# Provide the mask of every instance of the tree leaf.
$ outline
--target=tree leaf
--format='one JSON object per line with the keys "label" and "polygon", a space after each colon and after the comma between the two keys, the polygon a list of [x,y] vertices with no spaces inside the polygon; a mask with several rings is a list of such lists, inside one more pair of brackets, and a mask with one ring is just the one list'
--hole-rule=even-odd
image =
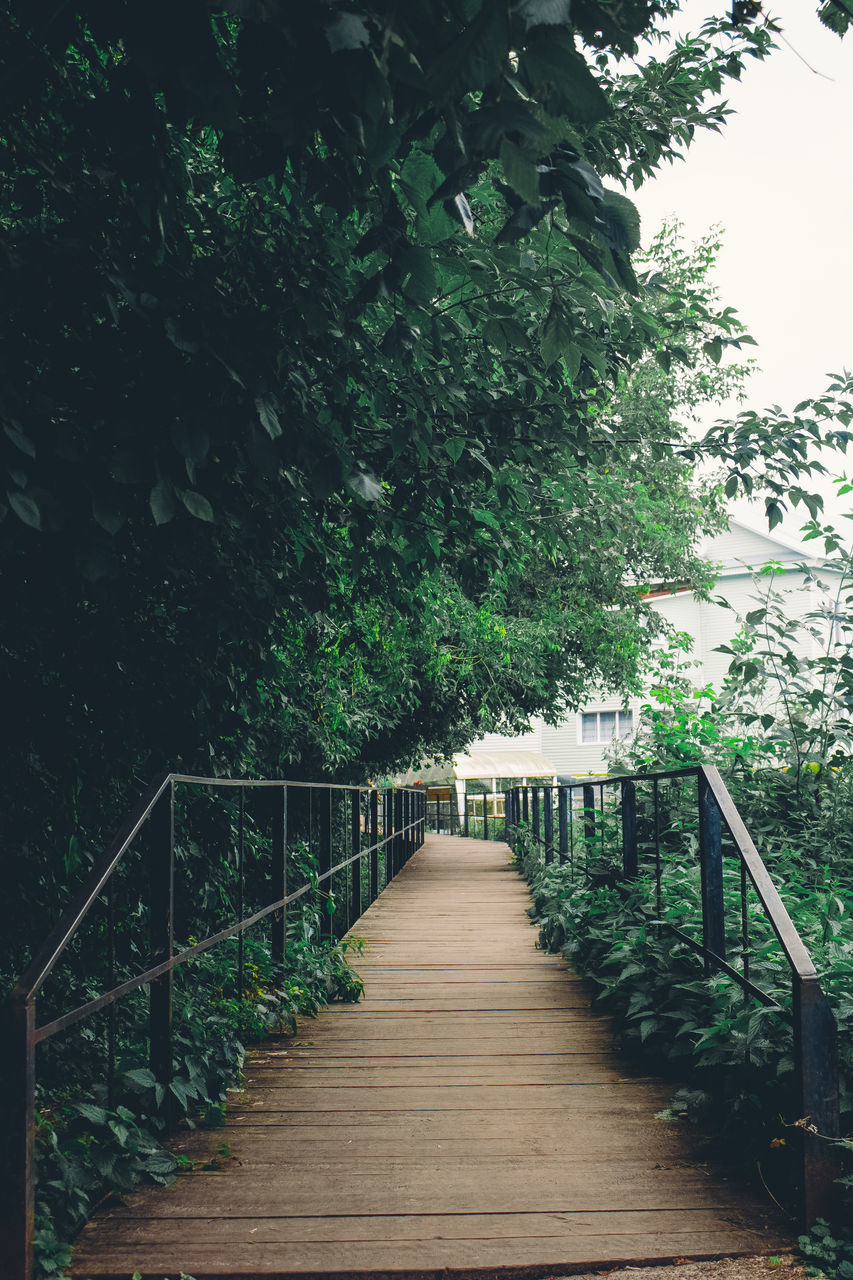
{"label": "tree leaf", "polygon": [[36,454],[35,446],[28,436],[15,424],[5,424],[4,429],[5,433],[15,446],[15,447],[35,460]]}
{"label": "tree leaf", "polygon": [[504,3],[483,3],[476,16],[461,33],[456,33],[427,70],[427,82],[430,93],[439,104],[460,94],[483,88],[500,74],[506,61],[508,45],[508,8]]}
{"label": "tree leaf", "polygon": [[504,138],[500,145],[500,160],[508,183],[524,201],[536,204],[539,199],[539,175],[535,163],[514,143]]}
{"label": "tree leaf", "polygon": [[368,29],[363,19],[356,14],[348,13],[341,13],[336,19],[326,25],[324,29],[329,47],[332,53],[368,47],[370,42],[370,37]]}
{"label": "tree leaf", "polygon": [[514,8],[519,17],[523,20],[527,29],[541,25],[560,25],[569,23],[571,11],[571,0],[516,0]]}
{"label": "tree leaf", "polygon": [[175,513],[175,504],[173,491],[171,485],[161,480],[151,489],[149,497],[149,505],[156,524],[161,525],[171,520]]}
{"label": "tree leaf", "polygon": [[279,437],[282,433],[278,410],[278,402],[272,394],[267,392],[255,396],[255,404],[261,424],[272,439]]}
{"label": "tree leaf", "polygon": [[126,521],[126,513],[113,503],[105,499],[94,499],[92,508],[94,520],[108,533],[112,536],[119,531]]}
{"label": "tree leaf", "polygon": [[461,437],[455,437],[445,441],[444,448],[455,465],[458,461],[466,447],[466,440]]}
{"label": "tree leaf", "polygon": [[462,225],[468,235],[474,236],[474,223],[469,204],[466,197],[461,193],[449,200],[445,201],[445,208],[450,216]]}
{"label": "tree leaf", "polygon": [[383,490],[381,482],[376,476],[364,471],[354,471],[347,478],[347,486],[355,493],[366,501],[371,502],[379,501],[383,495]]}
{"label": "tree leaf", "polygon": [[30,495],[17,490],[7,491],[7,497],[11,508],[22,522],[39,532],[42,527],[42,519],[38,504]]}
{"label": "tree leaf", "polygon": [[198,519],[210,522],[214,522],[214,512],[209,500],[195,490],[179,490],[179,496],[189,513]]}
{"label": "tree leaf", "polygon": [[527,46],[521,55],[519,62],[522,78],[553,115],[566,116],[573,122],[580,124],[591,124],[605,118],[613,112],[609,100],[585,59],[574,46],[573,34],[565,27],[554,25],[541,25],[531,30]]}
{"label": "tree leaf", "polygon": [[609,247],[614,250],[624,253],[631,253],[640,247],[641,234],[639,213],[633,202],[618,192],[606,190],[598,209],[596,224]]}
{"label": "tree leaf", "polygon": [[540,345],[542,357],[548,368],[571,347],[576,351],[573,342],[573,329],[569,322],[558,294],[555,290],[542,332]]}

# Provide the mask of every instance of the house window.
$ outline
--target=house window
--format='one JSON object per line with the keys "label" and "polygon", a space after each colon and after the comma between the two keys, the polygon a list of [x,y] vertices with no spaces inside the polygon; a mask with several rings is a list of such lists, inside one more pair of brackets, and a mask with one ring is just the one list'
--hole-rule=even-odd
{"label": "house window", "polygon": [[629,710],[606,710],[580,713],[580,740],[583,744],[606,743],[617,737],[628,737],[633,731],[633,713]]}

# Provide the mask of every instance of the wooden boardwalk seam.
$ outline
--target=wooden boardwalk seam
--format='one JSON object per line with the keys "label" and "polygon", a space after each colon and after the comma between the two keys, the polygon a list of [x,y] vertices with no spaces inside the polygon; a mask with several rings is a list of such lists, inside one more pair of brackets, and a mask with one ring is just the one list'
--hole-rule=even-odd
{"label": "wooden boardwalk seam", "polygon": [[180,1270],[196,1278],[323,1277],[543,1276],[633,1263],[777,1251],[791,1245],[789,1233],[753,1195],[695,1159],[688,1135],[654,1116],[668,1101],[670,1086],[625,1072],[603,1019],[590,1010],[587,992],[560,959],[535,950],[536,933],[525,916],[528,896],[503,843],[432,836],[353,929],[367,944],[355,966],[365,979],[366,997],[360,1004],[333,1006],[290,1038],[274,1039],[250,1057],[244,1094],[230,1106],[226,1130],[188,1140],[187,1147],[228,1142],[233,1157],[222,1166],[185,1175],[171,1189],[145,1188],[93,1220],[82,1232],[69,1273],[77,1278],[177,1277]]}

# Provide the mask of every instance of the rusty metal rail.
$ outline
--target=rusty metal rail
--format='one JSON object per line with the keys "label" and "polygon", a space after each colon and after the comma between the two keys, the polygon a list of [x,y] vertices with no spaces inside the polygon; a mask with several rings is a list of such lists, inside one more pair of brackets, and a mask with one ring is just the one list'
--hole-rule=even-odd
{"label": "rusty metal rail", "polygon": [[[645,864],[655,875],[658,925],[702,956],[706,977],[721,971],[738,984],[748,996],[771,1007],[792,1026],[801,1143],[802,1220],[808,1227],[819,1217],[830,1217],[837,1199],[837,1179],[842,1171],[839,1151],[832,1141],[840,1136],[838,1057],[836,1023],[812,961],[716,767],[705,766],[622,776],[586,777],[554,787],[516,787],[506,792],[506,839],[515,848],[522,826],[543,850],[545,862],[567,863],[571,874],[587,875],[591,859],[606,859],[617,844],[622,877],[635,878]],[[662,783],[696,780],[694,798],[701,877],[702,938],[694,937],[663,919],[660,811]],[[781,1004],[777,994],[763,990],[751,980],[747,897],[750,884],[778,941],[790,974],[792,997],[790,1011]],[[739,935],[740,969],[727,960],[723,862],[723,829],[740,868],[740,911],[733,930]],[[648,797],[649,806],[643,864],[638,836],[638,790]]]}
{"label": "rusty metal rail", "polygon": [[[167,1096],[172,1069],[172,1021],[173,975],[177,967],[228,939],[237,937],[237,991],[244,988],[243,937],[247,930],[272,916],[274,955],[284,964],[288,907],[317,887],[337,888],[339,932],[344,933],[424,842],[425,794],[415,789],[383,789],[273,780],[203,778],[169,772],[144,793],[15,986],[4,1012],[0,1038],[0,1069],[3,1142],[0,1146],[0,1255],[7,1280],[31,1280],[33,1269],[34,1200],[34,1149],[37,1046],[144,986],[149,988],[149,1066]],[[175,951],[176,789],[236,791],[236,921]],[[97,996],[39,1025],[36,1017],[38,995],[98,901],[107,907],[108,984]],[[114,875],[140,838],[147,864],[149,933],[146,965],[125,980],[115,983],[115,913],[111,896]],[[275,887],[271,898],[246,915],[245,891],[247,870],[246,795],[261,792],[266,795],[268,853]],[[307,836],[316,869],[293,889],[288,884],[291,816],[297,797],[308,812]],[[111,1022],[107,1069],[110,1080],[115,1069],[115,1028]],[[344,852],[336,861],[335,839]]]}

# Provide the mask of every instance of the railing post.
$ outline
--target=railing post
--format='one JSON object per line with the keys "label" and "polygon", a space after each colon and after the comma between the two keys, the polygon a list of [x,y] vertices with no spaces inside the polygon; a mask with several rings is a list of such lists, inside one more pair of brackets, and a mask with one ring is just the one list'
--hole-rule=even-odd
{"label": "railing post", "polygon": [[[726,956],[726,934],[724,901],[722,897],[722,833],[720,809],[703,772],[699,768],[698,779],[699,805],[699,861],[702,871],[702,940],[706,952],[711,951],[723,961]],[[714,972],[716,967],[708,954],[704,958],[704,970],[706,977]]]}
{"label": "railing post", "polygon": [[544,820],[545,862],[552,863],[554,854],[553,823],[553,808],[552,787],[547,786],[543,788]]}
{"label": "railing post", "polygon": [[488,841],[488,802],[489,796],[485,793],[483,796],[483,839]]}
{"label": "railing post", "polygon": [[522,799],[522,820],[526,826],[529,822],[529,789],[527,786],[523,786],[521,791]]}
{"label": "railing post", "polygon": [[[274,881],[274,895],[285,898],[287,894],[287,787],[285,783],[280,787],[278,795],[273,789],[272,818],[272,866]],[[285,904],[275,916],[273,928],[273,957],[280,959],[282,966],[286,960],[287,918],[287,908]]]}
{"label": "railing post", "polygon": [[[318,807],[318,860],[319,874],[323,875],[328,872],[333,864],[332,851],[332,826],[331,813],[332,791],[327,787],[317,788],[319,798]],[[330,909],[333,893],[333,877],[329,876],[323,883],[325,889],[320,891],[330,895],[327,899],[327,920],[329,937],[334,937],[334,911]]]}
{"label": "railing post", "polygon": [[[361,791],[357,788],[351,792],[351,856],[359,855],[361,848]],[[361,872],[361,861],[360,855],[358,860],[352,863],[352,900],[350,925],[362,915]]]}
{"label": "railing post", "polygon": [[[174,881],[174,781],[157,804],[150,816],[150,951],[152,967],[172,957],[173,947]],[[169,969],[165,974],[151,982],[149,989],[149,1067],[156,1080],[165,1087],[165,1108],[168,1119],[170,1111],[170,1087],[172,1075],[172,1034],[173,970]]]}
{"label": "railing post", "polygon": [[463,833],[465,837],[469,837],[469,823],[468,798],[467,787],[463,794]]}
{"label": "railing post", "polygon": [[[701,884],[703,916],[703,941],[706,952],[711,952],[721,959],[725,959],[725,930],[722,861],[721,816],[719,808],[701,767],[698,774],[698,790]],[[704,961],[705,974],[709,977],[716,969],[713,961],[706,953]]]}
{"label": "railing post", "polygon": [[531,792],[532,808],[532,824],[534,841],[538,844],[540,840],[540,804],[539,789],[538,785],[533,787]]}
{"label": "railing post", "polygon": [[383,841],[384,863],[384,889],[393,877],[392,865],[393,845],[393,791],[387,787],[383,792]]}
{"label": "railing post", "polygon": [[561,785],[558,789],[558,833],[559,863],[564,864],[568,858],[568,808],[566,788]]}
{"label": "railing post", "polygon": [[582,803],[584,815],[584,837],[587,842],[593,841],[595,837],[595,799],[594,786],[585,783],[582,788]]}
{"label": "railing post", "polygon": [[372,788],[369,799],[369,840],[371,848],[370,859],[370,902],[375,901],[379,893],[379,856],[378,843],[379,835],[378,812],[378,791]]}
{"label": "railing post", "polygon": [[31,1280],[33,1271],[34,1201],[35,1059],[35,1000],[10,1002],[4,1010],[0,1026],[0,1115],[2,1119],[2,1141],[0,1145],[0,1256],[3,1262],[3,1274],[10,1280]]}
{"label": "railing post", "polygon": [[396,876],[402,865],[402,846],[403,806],[403,797],[401,791],[397,790],[394,793],[393,820],[393,836],[391,844],[392,852],[392,876]]}
{"label": "railing post", "polygon": [[808,1230],[819,1217],[832,1221],[838,1200],[838,1179],[842,1173],[840,1149],[827,1140],[840,1138],[840,1128],[837,1030],[834,1016],[816,978],[802,978],[796,973],[793,980],[794,1043],[796,1071],[799,1093],[797,1118],[805,1121],[808,1126],[800,1131],[802,1160],[803,1197],[803,1225]]}
{"label": "railing post", "polygon": [[624,875],[628,878],[635,878],[638,873],[638,854],[636,800],[636,790],[635,783],[630,780],[624,780],[621,784],[622,857]]}
{"label": "railing post", "polygon": [[411,828],[412,818],[412,793],[407,790],[403,792],[403,820],[404,842],[404,862],[408,861],[413,851],[413,832]]}

